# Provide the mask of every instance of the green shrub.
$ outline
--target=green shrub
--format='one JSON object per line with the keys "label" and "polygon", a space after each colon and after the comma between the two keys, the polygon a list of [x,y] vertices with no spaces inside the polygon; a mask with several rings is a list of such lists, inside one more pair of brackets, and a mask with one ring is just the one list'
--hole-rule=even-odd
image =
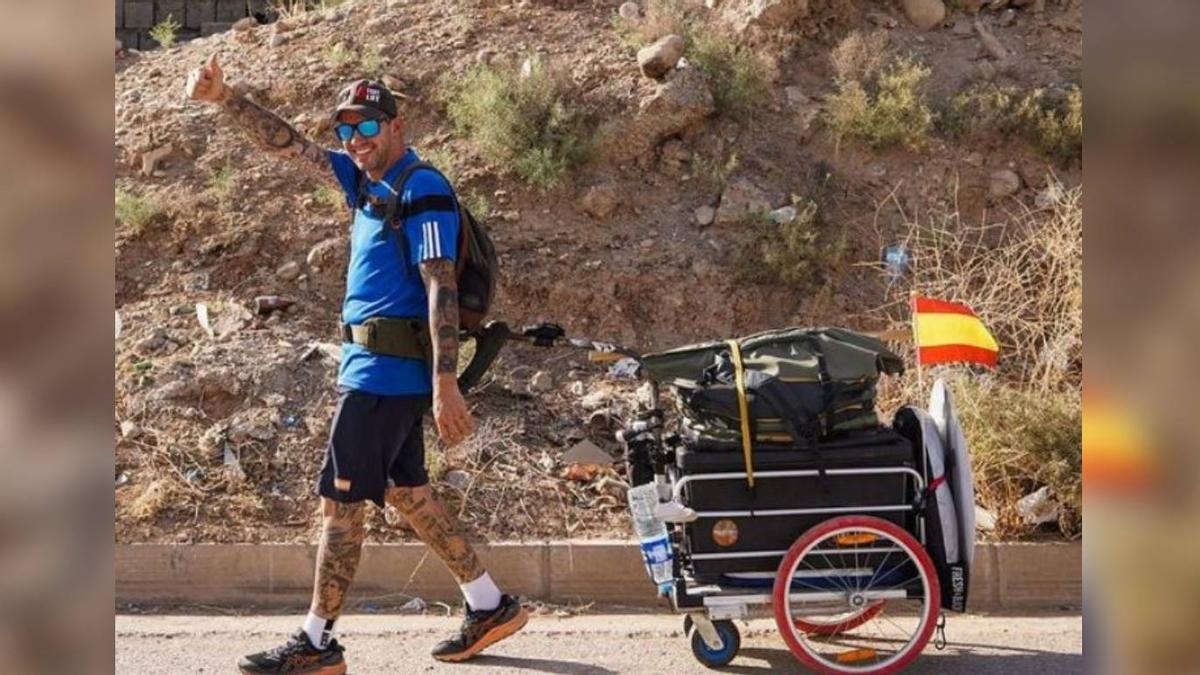
{"label": "green shrub", "polygon": [[153,27],[149,32],[150,37],[155,40],[158,44],[164,48],[170,48],[175,44],[177,33],[181,25],[172,15],[168,15],[168,17]]}
{"label": "green shrub", "polygon": [[735,262],[736,275],[740,280],[751,283],[775,283],[806,290],[818,287],[830,269],[838,268],[845,249],[845,237],[832,238],[824,226],[820,206],[812,199],[793,199],[793,206],[796,210],[796,217],[790,222],[776,223],[770,220],[769,214],[750,215],[747,219],[746,227],[766,232],[753,237],[751,245],[742,248]]}
{"label": "green shrub", "polygon": [[697,155],[693,161],[693,174],[705,187],[717,193],[722,192],[726,186],[728,179],[739,166],[739,159],[736,152],[731,152],[726,158],[720,153],[714,157]]}
{"label": "green shrub", "polygon": [[210,173],[207,183],[210,193],[223,205],[227,205],[229,201],[232,197],[236,188],[236,172],[231,164],[227,163]]}
{"label": "green shrub", "polygon": [[471,213],[476,219],[481,221],[487,219],[491,213],[491,205],[489,200],[484,196],[475,191],[471,191],[461,196],[462,203]]}
{"label": "green shrub", "polygon": [[840,80],[838,84],[839,90],[828,100],[827,109],[829,125],[838,138],[854,138],[862,140],[875,147],[901,144],[917,148],[925,138],[933,120],[933,115],[925,103],[920,89],[931,72],[929,68],[909,59],[898,59],[883,69],[875,80],[866,82],[853,79]]}
{"label": "green shrub", "polygon": [[486,160],[499,167],[510,167],[526,182],[543,189],[557,186],[572,168],[584,160],[588,151],[585,123],[574,87],[568,77],[560,71],[547,68],[536,62],[528,62],[529,66],[524,73],[513,67],[478,66],[447,87],[447,106],[449,115],[457,130],[472,141]]}
{"label": "green shrub", "polygon": [[985,85],[969,89],[954,96],[938,115],[938,128],[946,137],[957,138],[980,132],[992,132],[1008,137],[1021,137],[1036,145],[1042,152],[1064,163],[1081,158],[1083,139],[1083,94],[1080,88],[1072,85],[1061,100],[1051,100],[1045,90],[1037,89],[1022,95],[1016,88]]}
{"label": "green shrub", "polygon": [[339,189],[327,184],[321,184],[314,190],[313,197],[315,203],[325,208],[332,210],[339,209],[345,205],[345,199],[343,193]]}
{"label": "green shrub", "polygon": [[622,43],[631,50],[637,50],[650,44],[667,35],[674,34],[686,37],[691,31],[691,22],[687,15],[687,10],[682,0],[648,0],[645,4],[642,17],[636,20],[627,20],[614,12],[611,24]]}
{"label": "green shrub", "polygon": [[767,74],[768,68],[765,62],[752,48],[738,44],[730,33],[712,29],[703,29],[692,33],[685,54],[690,62],[709,77],[715,106],[718,113],[737,119],[748,119],[759,108],[764,105],[768,98]]}
{"label": "green shrub", "polygon": [[352,50],[343,42],[338,42],[327,49],[325,55],[325,61],[332,67],[336,69],[342,68],[355,61],[356,58]]}
{"label": "green shrub", "polygon": [[457,183],[460,173],[458,165],[459,161],[455,152],[444,143],[436,147],[425,149],[420,152],[420,156],[427,162],[435,167],[453,184]]}
{"label": "green shrub", "polygon": [[125,226],[133,236],[140,236],[148,226],[157,220],[162,214],[162,210],[154,199],[147,197],[141,197],[118,188],[115,192],[115,217],[117,222]]}

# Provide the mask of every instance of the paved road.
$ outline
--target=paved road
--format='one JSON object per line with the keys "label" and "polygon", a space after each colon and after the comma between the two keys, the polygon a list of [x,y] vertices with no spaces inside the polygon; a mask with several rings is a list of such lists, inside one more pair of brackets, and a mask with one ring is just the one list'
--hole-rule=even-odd
{"label": "paved road", "polygon": [[[521,633],[493,647],[484,655],[466,665],[442,665],[428,657],[429,647],[456,628],[458,619],[428,616],[352,615],[339,622],[340,639],[346,644],[350,675],[439,672],[480,674],[528,671],[556,674],[663,673],[712,673],[695,662],[681,631],[681,618],[671,615],[589,614],[570,618],[535,617]],[[116,617],[116,673],[130,674],[235,673],[236,655],[272,646],[298,626],[299,617],[263,616],[173,616],[120,615]],[[1039,675],[1083,672],[1081,616],[987,617],[953,615],[947,625],[948,649],[939,653],[931,646],[907,673]],[[744,647],[727,672],[742,673],[803,673],[768,619],[741,623]]]}

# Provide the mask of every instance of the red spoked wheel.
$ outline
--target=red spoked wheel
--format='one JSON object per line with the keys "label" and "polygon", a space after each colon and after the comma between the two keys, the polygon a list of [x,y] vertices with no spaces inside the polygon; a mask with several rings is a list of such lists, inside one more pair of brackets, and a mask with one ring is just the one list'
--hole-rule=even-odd
{"label": "red spoked wheel", "polygon": [[851,610],[841,615],[820,619],[809,619],[795,618],[794,623],[799,630],[812,635],[836,635],[850,631],[874,619],[883,609],[886,601],[878,601],[861,610]]}
{"label": "red spoked wheel", "polygon": [[[804,533],[786,553],[777,572],[773,592],[775,622],[789,648],[802,664],[820,673],[884,674],[897,672],[913,661],[923,650],[936,626],[941,594],[933,564],[924,548],[908,533],[891,522],[868,516],[845,516],[824,521]],[[805,626],[819,626],[819,631],[808,631]]]}

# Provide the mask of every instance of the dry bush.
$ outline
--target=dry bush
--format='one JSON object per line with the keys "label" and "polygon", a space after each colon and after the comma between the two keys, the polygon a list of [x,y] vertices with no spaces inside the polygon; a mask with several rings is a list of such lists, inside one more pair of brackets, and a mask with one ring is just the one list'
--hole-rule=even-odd
{"label": "dry bush", "polygon": [[648,0],[644,6],[642,16],[635,20],[628,20],[614,13],[612,23],[614,29],[623,43],[628,47],[636,50],[650,44],[667,35],[675,34],[685,37],[690,31],[690,21],[685,4],[682,0]]}
{"label": "dry bush", "polygon": [[545,189],[559,185],[570,171],[585,159],[590,147],[578,93],[566,72],[544,66],[536,60],[531,60],[519,69],[509,66],[479,66],[456,81],[448,81],[444,86],[448,112],[457,129],[471,140],[486,160],[499,167],[511,166],[520,177],[533,186]]}
{"label": "dry bush", "polygon": [[888,60],[887,50],[889,39],[887,32],[882,30],[866,33],[857,30],[852,32],[837,45],[831,53],[831,60],[836,78],[840,81],[854,81],[865,82],[875,80],[882,71]]}
{"label": "dry bush", "polygon": [[125,516],[136,521],[149,521],[153,520],[178,501],[179,491],[170,478],[160,477],[152,481],[135,497],[128,504],[123,510]]}
{"label": "dry bush", "polygon": [[1076,387],[1080,381],[1082,367],[1083,291],[1082,187],[1067,189],[1053,181],[1046,193],[1052,201],[1045,209],[1031,209],[1023,205],[1008,218],[975,226],[962,223],[957,213],[936,214],[923,223],[913,223],[905,244],[913,257],[913,286],[931,297],[964,301],[972,307],[995,336],[1002,351],[1001,369],[1008,377],[1042,391]]}
{"label": "dry bush", "polygon": [[718,28],[698,28],[689,33],[686,58],[709,77],[715,107],[718,113],[736,119],[748,119],[769,100],[769,66],[754,48],[738,43],[732,34]]}
{"label": "dry bush", "polygon": [[[961,366],[937,367],[925,376],[923,386],[928,387],[934,376],[950,379],[972,453],[979,502],[998,515],[997,537],[1027,534],[1031,528],[1020,521],[1014,508],[1017,500],[1047,484],[1064,508],[1058,525],[1063,533],[1071,536],[1081,530],[1081,412],[1083,303],[1082,188],[1066,189],[1052,182],[1050,203],[1044,209],[1022,209],[1000,222],[971,227],[961,222],[957,213],[936,214],[923,223],[912,223],[906,243],[913,260],[913,286],[923,295],[970,304],[1001,345],[998,370],[976,377]],[[881,382],[879,406],[887,412],[903,404],[925,405],[929,390],[920,388],[913,370],[899,380]],[[898,290],[894,304],[897,326],[910,321],[908,296]],[[913,345],[903,346],[912,358]]]}
{"label": "dry bush", "polygon": [[1080,88],[1073,85],[1052,94],[1050,90],[1036,89],[1023,94],[1017,88],[992,85],[980,85],[959,93],[948,102],[938,116],[938,126],[942,133],[951,138],[958,138],[976,133],[989,132],[1008,137],[1022,137],[1037,146],[1043,152],[1064,164],[1082,158],[1083,136],[1083,94]]}
{"label": "dry bush", "polygon": [[161,218],[163,214],[163,209],[156,199],[148,196],[140,196],[118,188],[115,192],[115,218],[117,222],[125,227],[129,235],[137,237],[144,233],[149,226]]}
{"label": "dry bush", "polygon": [[826,103],[827,122],[837,138],[857,138],[877,147],[901,144],[915,148],[923,142],[932,123],[933,116],[924,99],[922,88],[931,71],[928,67],[908,59],[900,59],[891,63],[873,80],[862,81],[853,79],[839,80],[838,90]]}

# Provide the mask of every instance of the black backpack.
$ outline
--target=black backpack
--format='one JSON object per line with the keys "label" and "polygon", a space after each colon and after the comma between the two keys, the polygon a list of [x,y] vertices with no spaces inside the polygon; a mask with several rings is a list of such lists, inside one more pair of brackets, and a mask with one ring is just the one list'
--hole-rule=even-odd
{"label": "black backpack", "polygon": [[[408,270],[408,259],[404,252],[405,235],[403,225],[407,218],[426,211],[455,211],[459,214],[460,224],[456,270],[461,328],[469,332],[476,331],[481,325],[493,302],[499,265],[494,246],[483,225],[454,197],[439,195],[422,197],[403,207],[398,204],[405,184],[414,172],[421,169],[433,171],[446,178],[434,166],[422,161],[416,161],[407,166],[392,184],[393,193],[386,203],[384,221],[395,234],[404,269]],[[358,209],[367,201],[366,174],[360,171],[358,190]]]}

